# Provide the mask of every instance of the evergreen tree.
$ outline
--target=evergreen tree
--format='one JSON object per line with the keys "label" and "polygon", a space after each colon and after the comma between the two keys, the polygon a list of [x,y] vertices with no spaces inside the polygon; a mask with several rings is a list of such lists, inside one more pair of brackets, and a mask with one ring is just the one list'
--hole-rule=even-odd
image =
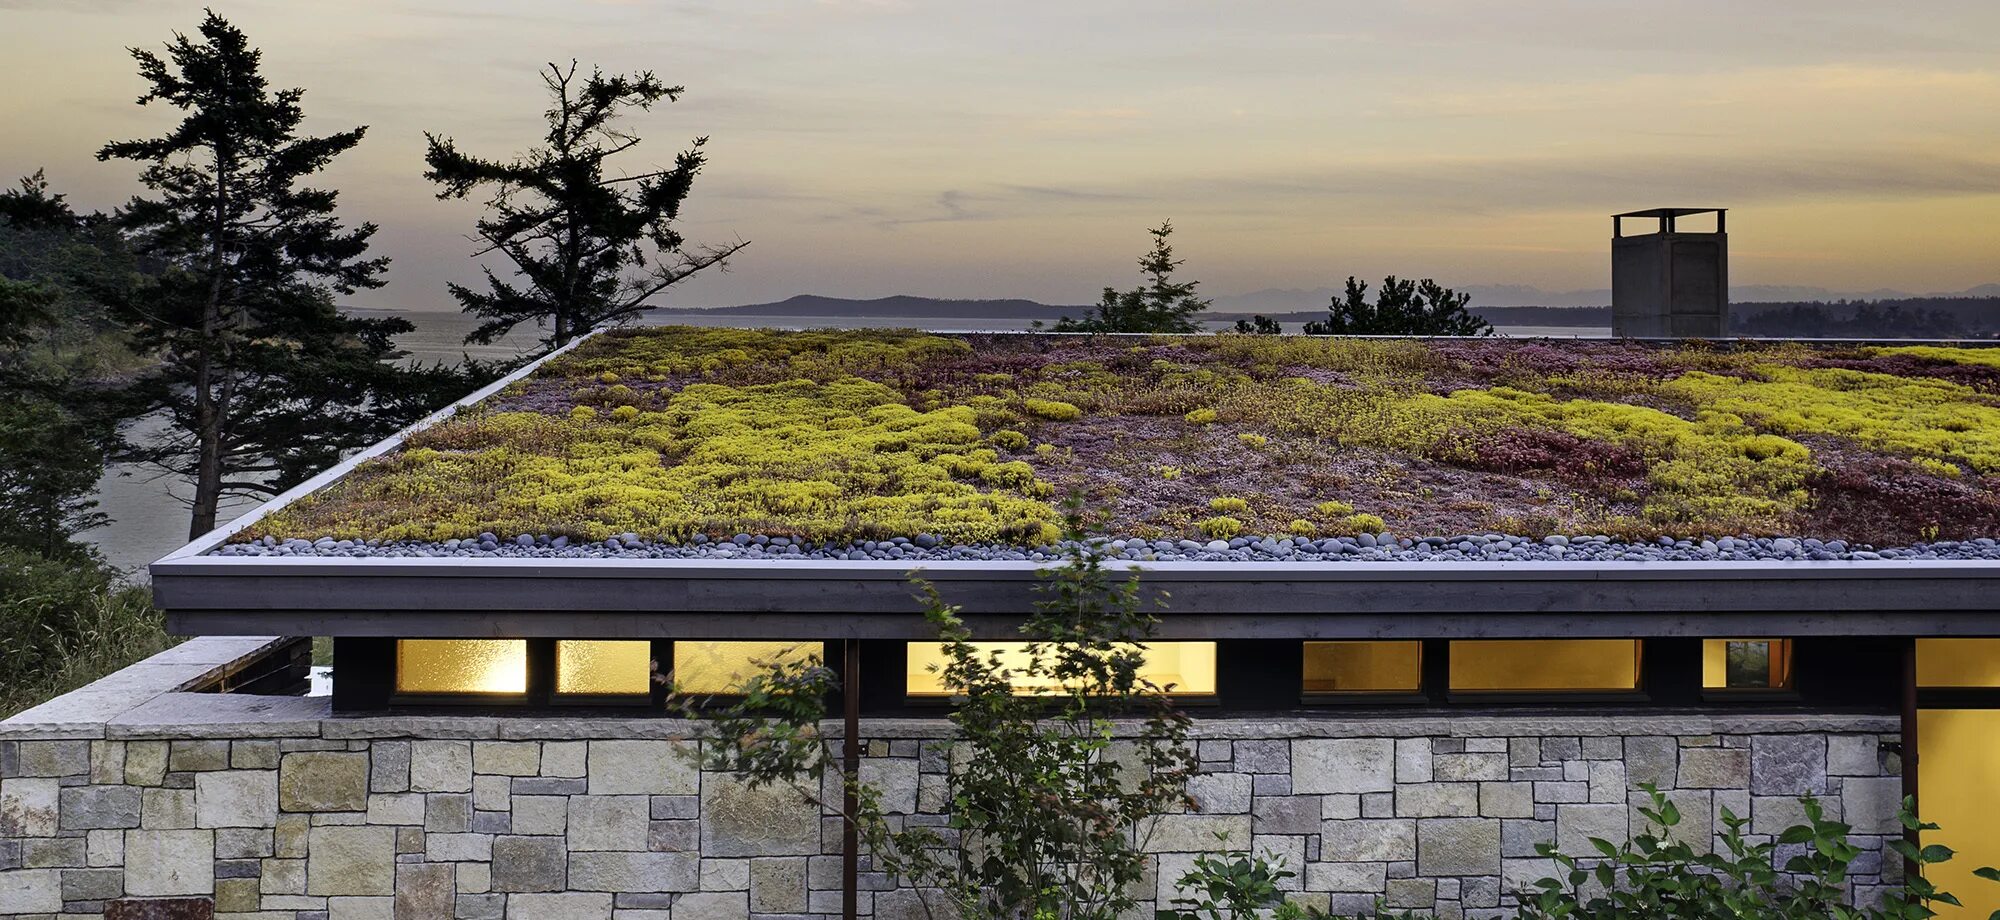
{"label": "evergreen tree", "polygon": [[1241,334],[1274,335],[1282,334],[1282,327],[1278,320],[1257,313],[1249,319],[1238,319],[1234,325],[1234,331]]}
{"label": "evergreen tree", "polygon": [[648,111],[659,101],[676,101],[685,88],[665,85],[650,72],[607,76],[595,69],[579,83],[575,61],[566,70],[551,63],[542,78],[552,99],[544,144],[508,162],[461,153],[451,138],[429,135],[426,177],[442,186],[441,199],[465,198],[477,189],[490,188],[489,215],[476,223],[477,257],[498,252],[520,275],[518,284],[485,269],[486,291],[452,283],[450,291],[467,312],[486,319],[466,340],[488,344],[525,321],[550,329],[543,345],[557,348],[598,326],[627,319],[652,306],[651,300],[671,285],[705,269],[721,267],[748,242],[708,247],[692,247],[675,227],[681,207],[706,159],[703,136],[677,155],[673,167],[629,175],[608,175],[607,161],[639,145],[641,138],[615,125],[632,110]]}
{"label": "evergreen tree", "polygon": [[52,196],[39,172],[0,194],[0,550],[16,548],[40,558],[81,562],[91,559],[91,550],[74,539],[75,534],[108,522],[91,497],[102,471],[114,423],[83,376],[93,364],[78,357],[90,353],[67,340],[74,329],[88,336],[93,304],[77,295],[73,275],[87,276],[104,261],[92,247],[73,238],[83,225],[57,194]]}
{"label": "evergreen tree", "polygon": [[128,159],[146,164],[140,178],[154,196],[134,198],[118,216],[137,254],[158,269],[116,303],[139,348],[159,360],[129,387],[136,411],[163,411],[171,424],[161,437],[127,446],[127,457],[159,466],[192,481],[190,537],[214,528],[224,495],[270,496],[336,459],[346,448],[381,438],[419,415],[439,369],[413,376],[396,369],[392,337],[413,328],[401,319],[352,319],[338,312],[333,297],[376,286],[388,260],[366,256],[374,224],[345,229],[335,215],[336,192],[300,184],[362,140],[364,127],[317,137],[300,135],[302,89],[269,90],[259,53],[238,28],[211,12],[200,25],[198,40],[178,33],[164,56],[132,48],[148,87],[139,104],[163,103],[186,113],[180,123],[161,137],[106,144],[98,159]]}
{"label": "evergreen tree", "polygon": [[1419,281],[1401,280],[1392,275],[1385,278],[1374,304],[1366,301],[1367,285],[1350,276],[1347,280],[1345,295],[1333,298],[1327,320],[1306,323],[1305,332],[1310,335],[1488,336],[1494,332],[1491,324],[1466,309],[1471,295],[1445,288],[1429,278]]}
{"label": "evergreen tree", "polygon": [[1122,293],[1108,286],[1104,290],[1099,305],[1081,319],[1062,318],[1053,328],[1057,332],[1187,333],[1198,332],[1201,328],[1195,317],[1208,308],[1210,301],[1196,297],[1197,281],[1178,282],[1172,279],[1173,272],[1186,260],[1175,260],[1168,239],[1174,229],[1169,221],[1148,231],[1153,237],[1153,248],[1138,261],[1151,283]]}

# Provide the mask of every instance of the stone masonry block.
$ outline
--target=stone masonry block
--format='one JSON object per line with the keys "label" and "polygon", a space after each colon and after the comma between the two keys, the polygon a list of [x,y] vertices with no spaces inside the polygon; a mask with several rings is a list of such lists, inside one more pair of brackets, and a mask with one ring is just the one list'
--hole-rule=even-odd
{"label": "stone masonry block", "polygon": [[1167,814],[1151,819],[1150,826],[1141,825],[1141,839],[1146,852],[1210,852],[1247,845],[1251,834],[1251,820],[1249,815]]}
{"label": "stone masonry block", "polygon": [[596,795],[632,794],[671,795],[696,793],[699,787],[698,770],[674,741],[607,740],[588,742],[588,763],[589,794]]}
{"label": "stone masonry block", "polygon": [[1621,843],[1628,839],[1629,817],[1628,806],[1624,803],[1611,804],[1564,804],[1557,806],[1556,839],[1558,850],[1565,855],[1578,856],[1591,856],[1600,855],[1598,850],[1589,842],[1591,838],[1605,839],[1615,844]]}
{"label": "stone masonry block", "polygon": [[1322,825],[1320,859],[1331,862],[1383,862],[1417,859],[1416,821],[1412,819],[1358,819],[1354,820],[1329,820]]}
{"label": "stone masonry block", "polygon": [[[711,857],[807,855],[819,852],[820,838],[817,810],[805,805],[798,791],[780,786],[769,786],[753,789],[739,779],[723,774],[709,774],[701,784],[702,814],[702,853]],[[572,836],[574,840],[576,812],[571,810]]]}
{"label": "stone masonry block", "polygon": [[[506,898],[506,920],[612,920],[612,895],[608,893],[576,893],[514,894]],[[676,910],[676,917],[687,920]]]}
{"label": "stone masonry block", "polygon": [[300,752],[283,755],[278,778],[278,795],[280,807],[289,812],[363,811],[367,808],[369,760],[368,754],[357,752]]}
{"label": "stone masonry block", "polygon": [[1418,846],[1417,872],[1424,876],[1479,875],[1498,875],[1501,865],[1501,825],[1499,820],[1474,818],[1437,818],[1419,821],[1417,831]]}
{"label": "stone masonry block", "polygon": [[75,786],[62,789],[59,796],[60,817],[59,828],[64,831],[134,828],[140,826],[141,798],[140,789],[124,786]]}
{"label": "stone masonry block", "polygon": [[1684,748],[1680,752],[1677,788],[1735,789],[1748,787],[1750,778],[1750,751],[1715,748]]}
{"label": "stone masonry block", "polygon": [[18,777],[0,780],[0,837],[42,837],[55,835],[58,831],[60,811],[60,784],[56,778]]}
{"label": "stone masonry block", "polygon": [[699,857],[693,853],[578,852],[570,854],[568,886],[571,890],[584,891],[625,892],[693,891],[699,887]]}
{"label": "stone masonry block", "polygon": [[1825,735],[1758,735],[1751,738],[1751,792],[1755,795],[1779,795],[1796,796],[1809,793],[1822,794],[1826,792],[1828,743]]}
{"label": "stone masonry block", "polygon": [[473,746],[473,764],[475,774],[503,776],[535,776],[540,772],[541,744],[531,741],[474,741]]}
{"label": "stone masonry block", "polygon": [[1390,792],[1394,787],[1396,766],[1395,748],[1392,739],[1301,739],[1293,741],[1291,770],[1294,794]]}
{"label": "stone masonry block", "polygon": [[231,770],[196,774],[196,826],[210,828],[257,828],[274,826],[279,812],[279,773],[274,770]]}
{"label": "stone masonry block", "polygon": [[394,894],[395,878],[395,828],[379,826],[317,826],[311,828],[307,869],[307,893],[316,896],[390,896]]}
{"label": "stone masonry block", "polygon": [[648,800],[645,796],[626,795],[622,796],[578,796],[568,799],[567,830],[568,848],[573,851],[646,851],[649,822]]}
{"label": "stone masonry block", "polygon": [[129,895],[149,897],[205,895],[213,893],[215,877],[214,855],[214,832],[210,830],[131,830],[126,832],[124,848],[126,862],[126,890]]}
{"label": "stone masonry block", "polygon": [[491,886],[493,890],[505,892],[558,892],[566,889],[568,857],[562,838],[506,836],[496,838],[492,845]]}
{"label": "stone masonry block", "polygon": [[465,741],[417,741],[412,743],[410,774],[410,787],[411,791],[466,793],[471,792],[473,769],[470,743]]}

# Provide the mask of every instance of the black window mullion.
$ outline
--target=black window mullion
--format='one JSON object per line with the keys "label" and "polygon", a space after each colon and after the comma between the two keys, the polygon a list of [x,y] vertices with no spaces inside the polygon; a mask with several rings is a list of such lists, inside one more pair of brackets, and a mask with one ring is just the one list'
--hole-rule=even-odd
{"label": "black window mullion", "polygon": [[547,707],[553,702],[556,673],[556,639],[528,639],[527,644],[526,696],[528,705],[536,707]]}

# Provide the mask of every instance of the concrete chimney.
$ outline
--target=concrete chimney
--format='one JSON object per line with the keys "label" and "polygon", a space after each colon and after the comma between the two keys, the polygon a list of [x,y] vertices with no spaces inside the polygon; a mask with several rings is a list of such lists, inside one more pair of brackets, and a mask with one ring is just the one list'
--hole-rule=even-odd
{"label": "concrete chimney", "polygon": [[[1729,335],[1728,254],[1724,208],[1656,208],[1613,215],[1612,264],[1613,335],[1624,337],[1689,338],[1720,338]],[[1716,215],[1714,232],[1688,232],[1677,229],[1677,218],[1709,213]],[[1653,232],[1625,235],[1624,219],[1656,219],[1658,227]]]}

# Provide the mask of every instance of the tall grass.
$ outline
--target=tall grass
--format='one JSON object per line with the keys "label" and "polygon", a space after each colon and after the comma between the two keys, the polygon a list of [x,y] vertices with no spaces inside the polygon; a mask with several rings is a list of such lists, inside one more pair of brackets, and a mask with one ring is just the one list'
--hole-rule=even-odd
{"label": "tall grass", "polygon": [[113,573],[91,561],[55,560],[11,549],[0,549],[0,719],[83,685],[178,642],[164,632],[163,621],[144,588],[118,583]]}

